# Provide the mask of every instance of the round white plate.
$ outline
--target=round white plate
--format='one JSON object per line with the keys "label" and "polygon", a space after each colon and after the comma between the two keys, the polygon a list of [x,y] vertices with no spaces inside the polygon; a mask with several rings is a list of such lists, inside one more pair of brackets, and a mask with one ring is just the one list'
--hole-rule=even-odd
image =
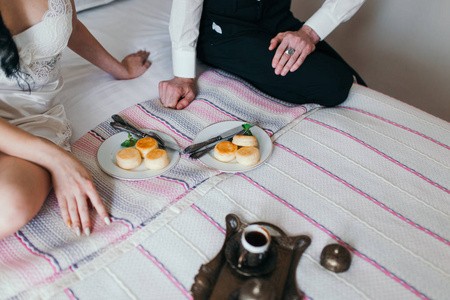
{"label": "round white plate", "polygon": [[[153,178],[161,175],[167,172],[177,164],[180,158],[179,152],[171,149],[165,148],[166,151],[170,160],[169,166],[161,170],[150,170],[146,168],[143,161],[137,168],[130,170],[121,169],[116,162],[116,153],[125,148],[121,144],[128,139],[128,133],[124,132],[119,133],[114,135],[105,140],[99,148],[97,152],[97,162],[100,168],[107,174],[113,177],[124,180],[144,180]],[[145,132],[155,132],[165,141],[177,144],[176,140],[164,133],[158,131],[145,129],[140,129]],[[139,139],[138,137],[134,136],[132,137]]]}
{"label": "round white plate", "polygon": [[[268,134],[264,130],[254,125],[250,130],[257,139],[260,152],[260,160],[257,164],[250,166],[240,165],[235,159],[232,161],[227,163],[217,160],[214,156],[214,150],[212,150],[200,158],[199,159],[205,166],[222,171],[223,172],[231,173],[248,171],[257,167],[264,163],[269,157],[273,150],[273,144]],[[205,141],[226,131],[240,126],[246,123],[241,121],[225,121],[210,125],[198,133],[193,142],[194,143]]]}

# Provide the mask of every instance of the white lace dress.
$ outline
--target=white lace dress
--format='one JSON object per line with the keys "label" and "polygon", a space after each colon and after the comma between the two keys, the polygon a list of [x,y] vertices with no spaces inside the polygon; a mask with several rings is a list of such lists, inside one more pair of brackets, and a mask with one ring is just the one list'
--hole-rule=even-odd
{"label": "white lace dress", "polygon": [[13,37],[19,52],[21,69],[29,85],[22,83],[22,88],[16,79],[7,77],[0,68],[0,116],[22,129],[37,136],[43,137],[68,150],[70,149],[69,140],[71,133],[70,125],[65,115],[64,109],[56,97],[63,85],[63,80],[60,73],[60,59],[62,51],[66,48],[72,31],[72,9],[70,0],[48,0],[49,9],[44,15],[41,21],[23,32]]}

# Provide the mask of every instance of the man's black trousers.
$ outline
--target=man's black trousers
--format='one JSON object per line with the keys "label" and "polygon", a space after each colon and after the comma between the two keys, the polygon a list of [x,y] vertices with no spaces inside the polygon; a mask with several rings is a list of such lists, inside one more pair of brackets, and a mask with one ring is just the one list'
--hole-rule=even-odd
{"label": "man's black trousers", "polygon": [[268,51],[271,39],[281,32],[299,30],[303,24],[293,16],[290,10],[291,0],[205,0],[204,5],[197,51],[199,59],[210,65],[238,75],[246,80],[262,91],[274,97],[297,104],[316,103],[326,106],[336,106],[345,100],[353,83],[353,74],[357,78],[359,83],[365,84],[357,73],[323,40],[316,45],[316,50],[309,55],[297,71],[289,72],[286,76],[276,75],[272,66],[272,60],[276,50]]}

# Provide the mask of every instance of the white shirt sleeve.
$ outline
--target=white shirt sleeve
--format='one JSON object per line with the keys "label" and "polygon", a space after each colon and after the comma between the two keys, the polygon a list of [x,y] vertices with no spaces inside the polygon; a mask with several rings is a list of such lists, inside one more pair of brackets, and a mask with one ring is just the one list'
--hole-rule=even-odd
{"label": "white shirt sleeve", "polygon": [[317,33],[321,40],[322,40],[327,36],[340,24],[350,19],[362,5],[365,0],[326,0],[319,10],[304,24],[310,27]]}
{"label": "white shirt sleeve", "polygon": [[174,77],[195,78],[196,74],[196,49],[199,33],[199,28],[203,5],[203,0],[173,0],[169,29],[172,45],[172,56]]}

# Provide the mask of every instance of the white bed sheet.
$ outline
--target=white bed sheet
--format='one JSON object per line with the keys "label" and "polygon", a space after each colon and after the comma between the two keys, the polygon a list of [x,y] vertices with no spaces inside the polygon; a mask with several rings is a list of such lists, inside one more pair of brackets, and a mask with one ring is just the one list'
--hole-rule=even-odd
{"label": "white bed sheet", "polygon": [[[68,49],[64,53],[62,59],[62,74],[65,84],[64,88],[60,95],[61,100],[65,107],[68,119],[71,121],[73,129],[72,143],[78,139],[89,130],[93,128],[113,114],[142,101],[159,98],[158,83],[162,80],[167,80],[173,78],[171,53],[171,45],[168,28],[172,1],[168,0],[161,1],[153,0],[122,0],[79,13],[78,17],[90,31],[111,54],[119,60],[123,59],[127,54],[143,49],[151,52],[150,59],[152,65],[148,71],[140,77],[132,80],[119,81],[115,79]],[[200,63],[198,71],[204,70]]]}

